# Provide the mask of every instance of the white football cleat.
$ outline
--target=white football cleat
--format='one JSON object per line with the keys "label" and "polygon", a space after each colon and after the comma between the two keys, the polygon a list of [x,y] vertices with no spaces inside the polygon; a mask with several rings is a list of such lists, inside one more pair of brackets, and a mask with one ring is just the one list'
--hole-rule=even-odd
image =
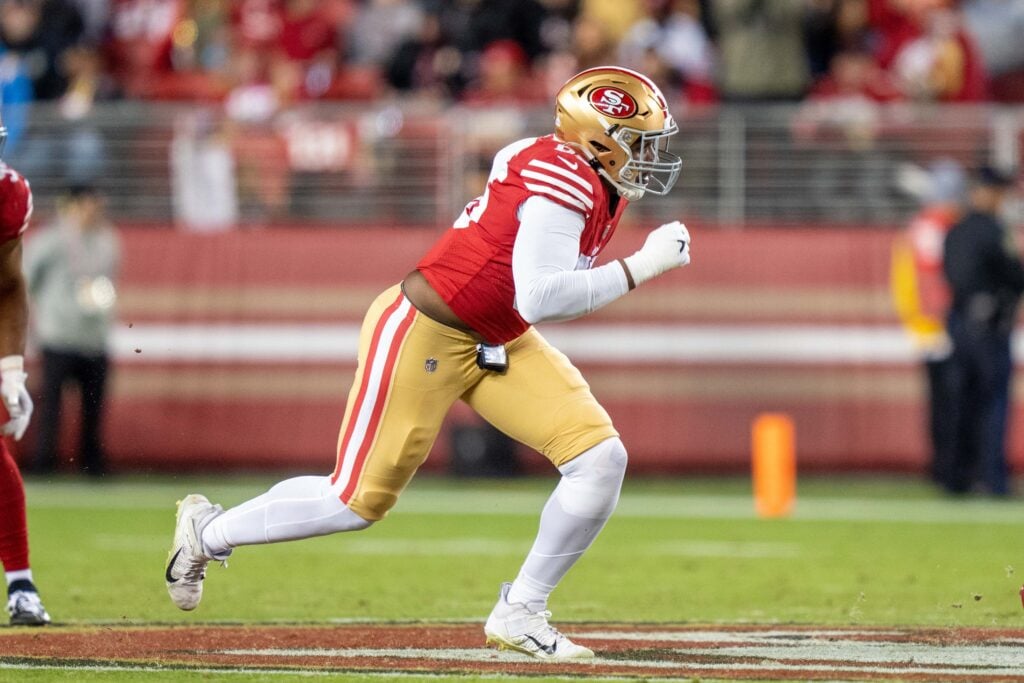
{"label": "white football cleat", "polygon": [[511,583],[502,583],[498,601],[487,620],[485,626],[486,644],[495,646],[500,650],[512,650],[543,660],[590,659],[595,656],[592,650],[574,643],[549,624],[547,620],[552,614],[548,611],[531,612],[525,604],[510,604],[507,599]]}
{"label": "white football cleat", "polygon": [[199,494],[190,494],[178,503],[176,525],[173,544],[169,554],[165,575],[166,587],[173,603],[182,610],[194,610],[201,600],[206,569],[209,562],[214,559],[224,561],[228,557],[212,557],[205,554],[201,542],[202,529],[211,521],[224,512],[222,506],[211,504],[206,497]]}
{"label": "white football cleat", "polygon": [[10,616],[10,622],[12,626],[18,625],[39,626],[49,624],[51,620],[43,605],[37,592],[33,590],[16,590],[9,595],[7,610]]}

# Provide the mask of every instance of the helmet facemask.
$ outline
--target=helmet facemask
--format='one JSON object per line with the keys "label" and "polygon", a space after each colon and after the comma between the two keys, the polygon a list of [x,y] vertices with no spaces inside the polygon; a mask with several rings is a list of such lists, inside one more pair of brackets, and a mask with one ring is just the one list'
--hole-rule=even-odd
{"label": "helmet facemask", "polygon": [[610,174],[603,174],[616,188],[623,197],[631,201],[641,198],[647,192],[662,196],[669,192],[677,180],[681,169],[682,161],[680,157],[668,151],[669,138],[677,132],[678,128],[672,120],[665,129],[657,131],[643,131],[623,126],[612,126],[607,135],[625,151],[627,161],[618,171],[617,178],[613,178]]}

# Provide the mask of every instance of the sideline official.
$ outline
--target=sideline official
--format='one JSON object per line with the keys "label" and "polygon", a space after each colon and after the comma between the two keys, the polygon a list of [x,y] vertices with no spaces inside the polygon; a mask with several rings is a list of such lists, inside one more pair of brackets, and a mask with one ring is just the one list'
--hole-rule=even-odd
{"label": "sideline official", "polygon": [[978,479],[993,496],[1010,494],[1005,447],[1012,372],[1011,338],[1018,301],[1024,289],[1024,272],[1011,231],[999,216],[1015,182],[1014,176],[990,167],[983,167],[975,176],[969,199],[969,210],[951,229],[945,240],[943,269],[952,291],[952,303],[948,324],[953,349],[950,378],[952,395],[957,398],[954,419],[955,451],[951,466],[940,482],[950,493],[966,493]]}
{"label": "sideline official", "polygon": [[34,468],[37,473],[49,473],[57,467],[62,407],[66,387],[76,384],[80,395],[80,443],[76,460],[80,469],[94,477],[105,473],[105,460],[101,435],[108,374],[108,340],[113,319],[116,296],[114,283],[120,266],[120,241],[115,229],[105,217],[105,199],[93,186],[79,185],[69,188],[61,201],[56,222],[26,244],[25,275],[34,309],[34,331],[41,349],[43,378]]}

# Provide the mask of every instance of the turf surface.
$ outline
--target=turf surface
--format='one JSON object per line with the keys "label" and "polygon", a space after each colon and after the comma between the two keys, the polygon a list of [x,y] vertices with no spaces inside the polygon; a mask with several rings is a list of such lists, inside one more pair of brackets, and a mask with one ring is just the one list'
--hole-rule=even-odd
{"label": "turf surface", "polygon": [[[553,596],[554,622],[591,621],[853,625],[1022,627],[1024,618],[1018,591],[1024,578],[1024,500],[947,499],[914,479],[802,479],[795,515],[782,521],[757,519],[745,479],[629,479],[618,510],[599,540]],[[418,477],[388,519],[364,532],[287,544],[242,548],[231,559],[229,569],[211,566],[203,604],[193,613],[181,613],[170,604],[161,581],[177,498],[195,490],[228,507],[265,490],[277,477],[112,478],[99,483],[73,478],[27,480],[34,571],[47,606],[56,621],[66,624],[114,623],[319,622],[362,620],[483,620],[491,608],[500,581],[512,579],[530,545],[541,506],[555,483],[553,478],[494,481]],[[28,670],[0,668],[0,681],[95,680],[284,680],[276,674]]]}
{"label": "turf surface", "polygon": [[[1024,579],[1024,502],[945,499],[914,480],[803,480],[797,510],[791,520],[756,519],[745,480],[668,480],[629,480],[618,511],[595,545],[554,595],[551,605],[557,619],[690,622],[1020,626],[1024,621],[1018,591]],[[78,480],[28,481],[34,569],[49,610],[60,622],[313,621],[364,619],[482,619],[490,610],[500,581],[512,579],[533,538],[539,511],[554,480],[477,481],[422,478],[415,481],[388,519],[366,531],[294,543],[243,548],[232,557],[229,569],[211,566],[205,599],[197,612],[181,613],[169,603],[162,582],[163,565],[172,530],[175,499],[195,489],[228,506],[264,490],[274,479],[209,477],[202,479],[118,479],[96,484]]]}

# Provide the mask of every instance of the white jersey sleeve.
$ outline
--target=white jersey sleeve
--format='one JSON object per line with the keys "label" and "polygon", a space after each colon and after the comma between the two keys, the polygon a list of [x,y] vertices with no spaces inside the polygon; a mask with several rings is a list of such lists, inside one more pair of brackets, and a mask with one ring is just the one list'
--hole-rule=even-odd
{"label": "white jersey sleeve", "polygon": [[514,243],[512,265],[517,310],[522,318],[531,324],[546,321],[565,320],[579,317],[597,309],[624,295],[630,289],[622,264],[617,261],[589,270],[575,270],[580,262],[580,239],[585,226],[584,215],[543,197],[531,196],[519,208],[520,226]]}

